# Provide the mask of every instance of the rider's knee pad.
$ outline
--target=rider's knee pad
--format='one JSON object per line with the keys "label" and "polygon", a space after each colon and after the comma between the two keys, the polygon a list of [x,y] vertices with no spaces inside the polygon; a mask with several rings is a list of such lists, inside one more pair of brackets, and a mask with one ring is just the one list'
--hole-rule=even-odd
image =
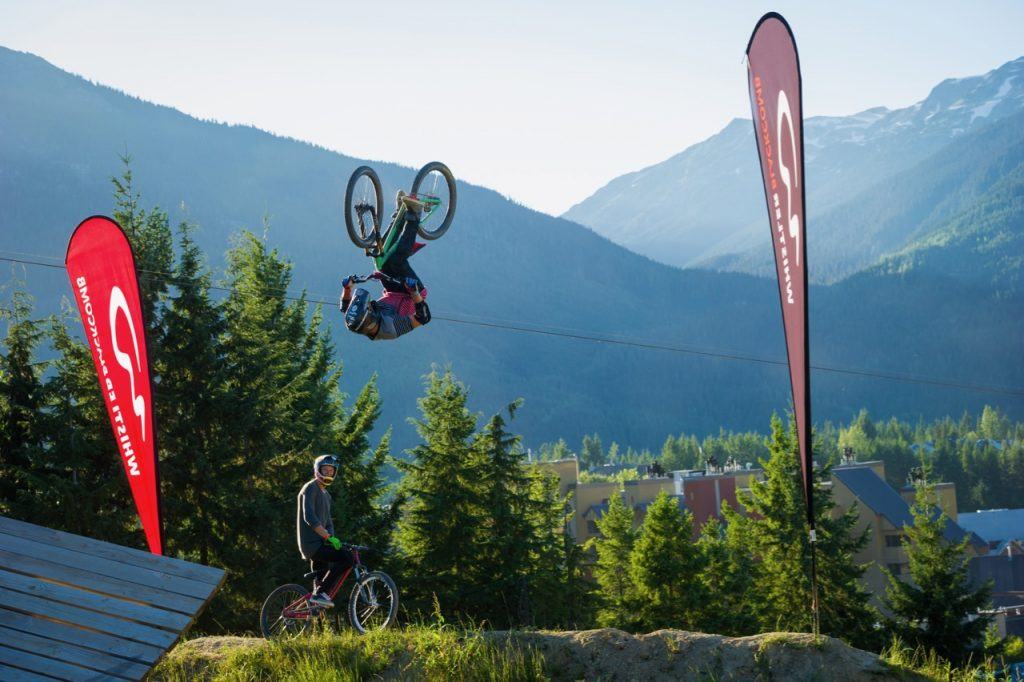
{"label": "rider's knee pad", "polygon": [[429,308],[425,300],[415,304],[415,310],[414,317],[419,324],[424,325],[430,322],[431,318]]}

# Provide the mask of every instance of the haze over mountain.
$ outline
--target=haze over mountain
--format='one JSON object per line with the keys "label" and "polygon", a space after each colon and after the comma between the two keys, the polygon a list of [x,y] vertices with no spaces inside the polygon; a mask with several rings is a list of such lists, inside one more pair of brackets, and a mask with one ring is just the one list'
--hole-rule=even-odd
{"label": "haze over mountain", "polygon": [[[1003,167],[1002,148],[1019,140],[1019,124],[1007,121],[1024,110],[1024,57],[981,76],[943,81],[921,102],[903,109],[874,108],[846,117],[810,117],[805,123],[809,266],[814,281],[828,282],[849,275],[936,229],[976,200]],[[562,216],[588,226],[633,251],[666,263],[765,274],[773,272],[761,182],[750,120],[736,119],[716,135],[656,165],[618,177]],[[1012,127],[999,134],[1004,123]]]}
{"label": "haze over mountain", "polygon": [[[450,233],[415,256],[413,264],[428,285],[436,322],[395,343],[374,343],[346,332],[334,307],[342,274],[368,271],[369,263],[345,237],[340,208],[346,179],[361,160],[247,127],[201,121],[67,74],[34,56],[0,49],[0,256],[61,263],[70,232],[84,216],[112,211],[110,178],[123,170],[118,156],[128,150],[144,205],[169,208],[174,221],[185,217],[201,226],[196,238],[218,270],[233,233],[245,227],[260,233],[268,216],[267,242],[295,262],[295,287],[327,301],[327,315],[345,370],[342,387],[351,394],[377,373],[385,406],[381,427],[394,426],[396,450],[410,445],[416,437],[406,418],[415,414],[421,379],[434,363],[449,364],[472,391],[471,407],[489,414],[520,395],[527,400],[512,426],[531,446],[561,437],[575,443],[585,433],[599,432],[605,441],[657,449],[668,433],[766,428],[767,416],[788,406],[788,381],[784,366],[478,326],[474,322],[490,322],[577,335],[637,339],[649,344],[779,359],[785,357],[775,282],[745,274],[675,269],[632,253],[576,223],[528,210],[485,188],[460,182],[459,211]],[[996,290],[983,274],[972,285],[915,264],[943,261],[945,243],[922,243],[889,267],[862,272],[838,284],[811,290],[812,363],[823,365],[935,377],[973,384],[1024,385],[1020,354],[1024,339],[1020,289]],[[814,419],[848,420],[863,406],[880,416],[932,417],[997,403],[1016,418],[1024,418],[1020,398],[826,372],[814,373]],[[56,311],[69,290],[63,270],[25,265],[24,276],[42,314]],[[1008,179],[976,185],[996,216],[1011,209],[1019,187]],[[411,182],[415,170],[374,161],[389,194]],[[1011,252],[990,249],[978,257],[1004,261],[1008,280],[1021,271]],[[963,228],[949,232],[949,240],[972,240],[977,223],[961,215]],[[711,170],[731,178],[729,166],[702,168],[702,182],[714,187]],[[748,189],[755,209],[763,211],[761,188],[756,182]],[[1017,221],[991,229],[1021,232]],[[742,202],[720,206],[723,216]],[[714,160],[709,140],[702,153]],[[1002,111],[997,101],[988,118]]]}

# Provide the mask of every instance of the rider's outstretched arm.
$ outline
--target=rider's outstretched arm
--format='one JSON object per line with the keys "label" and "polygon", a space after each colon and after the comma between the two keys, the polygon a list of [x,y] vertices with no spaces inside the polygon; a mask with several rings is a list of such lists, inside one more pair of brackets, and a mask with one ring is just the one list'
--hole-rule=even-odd
{"label": "rider's outstretched arm", "polygon": [[339,308],[342,313],[345,313],[351,301],[352,295],[352,287],[354,286],[351,277],[348,277],[343,280],[343,291],[341,299],[339,303]]}

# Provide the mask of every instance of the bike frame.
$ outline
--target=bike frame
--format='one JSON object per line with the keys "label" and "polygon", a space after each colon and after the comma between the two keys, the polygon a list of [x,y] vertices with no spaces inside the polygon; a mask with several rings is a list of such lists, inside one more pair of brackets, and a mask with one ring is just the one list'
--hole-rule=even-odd
{"label": "bike frame", "polygon": [[[321,607],[308,608],[308,600],[312,595],[311,591],[285,607],[282,611],[282,618],[304,619],[316,614],[323,610]],[[358,582],[364,570],[358,550],[353,550],[354,565],[347,569],[335,586],[328,594],[332,602],[351,573],[355,573],[355,578]]]}
{"label": "bike frame", "polygon": [[[381,269],[397,248],[397,238],[400,231],[396,228],[403,223],[407,209],[403,203],[396,211],[389,225],[381,236],[376,236],[376,248],[373,252],[367,248],[367,255],[372,256],[377,270]],[[423,195],[422,199],[428,208],[424,208],[425,217],[421,219],[421,225],[431,218],[434,208],[441,204],[440,198],[429,195]],[[362,222],[362,214],[360,213],[357,218]],[[411,196],[419,198],[416,194]]]}

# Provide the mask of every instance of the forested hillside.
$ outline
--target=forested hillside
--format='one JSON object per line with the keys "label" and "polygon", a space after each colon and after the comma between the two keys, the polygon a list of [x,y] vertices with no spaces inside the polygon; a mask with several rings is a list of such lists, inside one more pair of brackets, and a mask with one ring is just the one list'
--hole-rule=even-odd
{"label": "forested hillside", "polygon": [[[764,415],[787,408],[788,388],[784,365],[730,359],[737,355],[779,361],[784,357],[775,283],[748,275],[677,270],[634,255],[577,224],[530,211],[487,189],[460,182],[459,214],[450,233],[415,256],[413,264],[428,285],[435,322],[398,343],[373,343],[345,332],[335,306],[341,276],[370,267],[343,234],[340,210],[344,182],[361,160],[245,127],[203,122],[69,75],[30,55],[0,49],[0,256],[60,264],[70,230],[87,215],[112,211],[110,178],[124,172],[119,156],[129,152],[142,207],[168,209],[171,224],[184,220],[197,226],[193,237],[213,268],[213,284],[226,287],[224,254],[241,228],[250,228],[294,265],[290,290],[325,302],[324,319],[343,365],[342,390],[354,394],[375,374],[383,403],[380,429],[393,428],[396,451],[415,441],[407,420],[432,364],[449,365],[473,388],[471,409],[487,413],[517,396],[526,399],[516,424],[528,445],[600,431],[606,438],[639,448],[658,448],[667,433],[762,428]],[[964,384],[1024,386],[1019,350],[1024,339],[1020,296],[966,288],[943,274],[904,270],[864,273],[838,285],[811,289],[812,361],[817,365],[928,376]],[[831,372],[814,373],[814,419],[848,420],[861,408],[912,419],[962,413],[994,402],[1016,418],[1024,414],[1020,398]],[[26,264],[15,269],[36,299],[36,314],[55,312],[68,291],[63,271]],[[411,181],[413,170],[375,161],[388,192]],[[552,334],[638,340],[641,346],[601,343]]]}

